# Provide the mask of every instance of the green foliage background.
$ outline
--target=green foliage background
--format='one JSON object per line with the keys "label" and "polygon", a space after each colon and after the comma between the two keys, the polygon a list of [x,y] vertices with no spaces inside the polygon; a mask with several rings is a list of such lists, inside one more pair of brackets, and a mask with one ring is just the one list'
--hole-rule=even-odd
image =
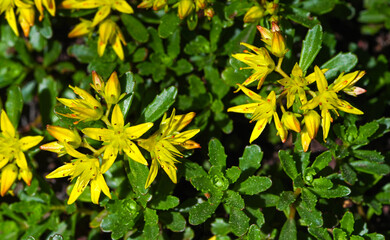
{"label": "green foliage background", "polygon": [[[0,200],[0,239],[77,239],[85,236],[90,239],[207,239],[214,236],[218,239],[381,239],[390,238],[389,222],[390,186],[389,182],[390,162],[388,132],[390,128],[389,107],[390,77],[389,62],[389,0],[355,1],[330,0],[280,1],[280,24],[289,48],[283,67],[291,70],[296,61],[311,74],[315,65],[333,69],[325,74],[329,81],[343,71],[366,70],[367,73],[358,85],[368,90],[366,94],[347,100],[366,113],[361,116],[342,114],[333,124],[326,144],[319,135],[308,153],[302,152],[297,134],[292,134],[285,144],[280,143],[274,126],[269,126],[253,145],[248,144],[253,125],[242,116],[226,112],[227,108],[248,102],[245,96],[233,93],[237,83],[241,83],[250,75],[250,71],[239,69],[245,65],[231,57],[232,53],[242,52],[241,42],[262,46],[255,23],[243,23],[243,15],[255,3],[249,0],[209,1],[216,14],[210,21],[199,14],[196,22],[190,19],[180,20],[175,9],[157,11],[136,9],[134,15],[118,14],[118,22],[127,42],[124,62],[118,59],[111,47],[107,48],[102,58],[97,55],[97,35],[76,39],[67,39],[67,33],[78,23],[78,18],[92,15],[90,10],[71,11],[59,9],[55,17],[46,14],[42,22],[36,21],[28,38],[16,37],[2,16],[0,23],[0,81],[1,105],[22,134],[42,134],[47,142],[53,139],[44,129],[47,124],[71,127],[73,121],[54,114],[62,109],[55,97],[73,98],[75,94],[66,86],[73,85],[90,91],[91,73],[94,69],[106,80],[114,70],[118,72],[122,86],[129,96],[120,104],[128,121],[135,124],[150,121],[157,126],[163,113],[175,107],[178,113],[196,112],[197,116],[188,127],[202,129],[194,140],[201,144],[202,150],[188,151],[178,166],[178,183],[174,185],[162,171],[148,190],[144,189],[148,168],[126,158],[116,162],[105,176],[113,196],[111,200],[102,196],[99,206],[92,204],[87,189],[75,204],[66,205],[68,179],[47,180],[43,177],[67,160],[35,148],[29,152],[30,165],[34,168],[32,185],[28,186],[21,182],[13,185],[15,196],[7,195]],[[279,78],[271,73],[259,94],[278,88],[273,82]],[[89,125],[81,123],[73,127],[81,129]],[[269,28],[269,22],[264,19],[259,23]],[[131,1],[133,8],[139,2]]]}

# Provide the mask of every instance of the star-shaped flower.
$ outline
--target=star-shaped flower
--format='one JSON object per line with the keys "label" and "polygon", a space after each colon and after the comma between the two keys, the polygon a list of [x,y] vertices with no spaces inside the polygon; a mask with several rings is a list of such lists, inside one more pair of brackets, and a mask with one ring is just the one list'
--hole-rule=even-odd
{"label": "star-shaped flower", "polygon": [[133,160],[143,164],[147,166],[147,162],[136,145],[133,141],[139,138],[153,126],[153,123],[145,123],[133,126],[130,127],[130,123],[124,124],[124,118],[122,113],[118,105],[115,105],[112,114],[111,121],[111,125],[107,128],[84,128],[82,131],[84,134],[93,139],[104,142],[105,147],[102,165],[101,170],[104,174],[111,166],[119,153],[125,152],[127,156]]}
{"label": "star-shaped flower", "polygon": [[43,140],[43,136],[29,136],[23,137],[19,139],[19,136],[4,110],[2,110],[1,115],[0,153],[1,184],[1,196],[5,195],[16,179],[16,177],[22,178],[27,185],[30,185],[32,177],[32,173],[29,168],[25,157],[24,152],[33,147]]}
{"label": "star-shaped flower", "polygon": [[195,129],[179,132],[190,123],[195,116],[195,112],[188,113],[184,115],[175,115],[175,110],[173,110],[170,118],[166,118],[166,112],[164,115],[159,128],[152,136],[147,139],[139,139],[138,142],[140,146],[150,152],[152,163],[145,186],[146,189],[154,180],[157,175],[159,166],[165,171],[173,183],[177,183],[176,169],[175,163],[179,162],[175,157],[183,157],[183,155],[180,151],[180,149],[189,149],[200,148],[199,144],[189,139],[196,135],[201,130]]}

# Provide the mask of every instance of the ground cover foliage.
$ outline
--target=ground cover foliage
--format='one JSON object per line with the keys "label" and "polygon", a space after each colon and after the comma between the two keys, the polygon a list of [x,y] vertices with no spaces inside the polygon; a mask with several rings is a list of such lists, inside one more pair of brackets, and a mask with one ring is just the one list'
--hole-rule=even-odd
{"label": "ground cover foliage", "polygon": [[335,0],[324,1],[176,0],[93,1],[89,0],[2,0],[0,4],[0,85],[1,98],[0,145],[0,239],[307,239],[389,239],[390,204],[389,111],[390,73],[389,65],[390,49],[389,19],[390,2],[386,0],[349,1]]}

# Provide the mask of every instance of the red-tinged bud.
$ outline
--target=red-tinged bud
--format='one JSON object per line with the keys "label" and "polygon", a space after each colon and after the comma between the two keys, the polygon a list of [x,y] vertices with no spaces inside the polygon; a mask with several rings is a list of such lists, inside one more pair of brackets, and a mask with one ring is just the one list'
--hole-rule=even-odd
{"label": "red-tinged bud", "polygon": [[105,85],[104,81],[103,80],[100,75],[97,74],[96,71],[92,71],[92,80],[93,84],[91,84],[92,88],[94,88],[97,93],[101,94],[104,89]]}
{"label": "red-tinged bud", "polygon": [[215,14],[214,9],[211,7],[209,7],[204,10],[204,15],[207,16],[208,20],[212,20],[211,19]]}
{"label": "red-tinged bud", "polygon": [[264,13],[264,9],[261,7],[257,5],[253,6],[252,6],[246,13],[244,17],[244,22],[246,23],[251,22],[255,22],[263,18],[265,14]]}
{"label": "red-tinged bud", "polygon": [[296,132],[301,132],[300,123],[294,114],[295,113],[289,112],[284,112],[282,116],[282,117],[281,121],[284,126],[288,129],[292,130]]}
{"label": "red-tinged bud", "polygon": [[261,35],[261,40],[267,45],[271,46],[271,44],[272,34],[270,30],[259,25],[258,24],[257,28]]}

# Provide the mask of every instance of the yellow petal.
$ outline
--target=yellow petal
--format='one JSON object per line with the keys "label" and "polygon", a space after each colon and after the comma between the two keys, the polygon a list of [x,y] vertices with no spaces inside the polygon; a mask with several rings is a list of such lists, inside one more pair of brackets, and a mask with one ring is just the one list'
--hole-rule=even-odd
{"label": "yellow petal", "polygon": [[253,100],[257,101],[261,101],[263,100],[261,96],[252,91],[240,84],[237,84],[239,88],[236,92],[240,90],[242,90],[244,93],[245,94]]}
{"label": "yellow petal", "polygon": [[131,139],[136,139],[140,137],[146,132],[153,126],[153,123],[145,123],[141,124],[129,127],[125,129],[125,132],[128,138]]}
{"label": "yellow petal", "polygon": [[37,8],[40,14],[39,21],[42,21],[43,17],[44,17],[43,12],[44,8],[43,10],[42,1],[42,0],[34,0],[36,8]]}
{"label": "yellow petal", "polygon": [[193,0],[180,0],[178,3],[178,14],[180,19],[184,19],[186,17],[190,14],[191,14],[195,7]]}
{"label": "yellow petal", "polygon": [[190,140],[189,140],[185,141],[186,142],[180,144],[180,146],[186,149],[190,149],[201,148],[200,144],[196,143],[197,142]]}
{"label": "yellow petal", "polygon": [[80,158],[78,159],[86,158],[86,155],[79,152],[72,147],[72,146],[65,142],[63,142],[64,148],[65,146],[65,151],[70,155],[75,158]]}
{"label": "yellow petal", "polygon": [[113,130],[109,129],[101,128],[85,128],[81,131],[90,138],[100,141],[107,142],[111,141],[111,140],[113,136]]}
{"label": "yellow petal", "polygon": [[258,103],[248,103],[250,104],[245,104],[233,107],[227,109],[227,112],[245,113],[253,113],[258,106]]}
{"label": "yellow petal", "polygon": [[130,14],[132,14],[134,12],[132,8],[126,1],[122,0],[116,0],[118,1],[114,1],[112,8],[117,10],[123,13]]}
{"label": "yellow petal", "polygon": [[337,99],[337,108],[345,112],[360,115],[364,113],[360,110],[354,107],[346,101],[339,99]]}
{"label": "yellow petal", "polygon": [[176,167],[170,162],[160,162],[160,164],[162,168],[166,173],[171,180],[172,182],[176,184],[177,182]]}
{"label": "yellow petal", "polygon": [[111,199],[112,198],[110,192],[110,191],[102,174],[98,174],[97,177],[97,182],[105,195]]}
{"label": "yellow petal", "polygon": [[20,172],[19,173],[22,178],[27,185],[30,186],[32,178],[32,173],[29,168],[25,168],[27,169],[20,169]]}
{"label": "yellow petal", "polygon": [[0,153],[0,169],[2,169],[9,161],[9,157],[5,155]]}
{"label": "yellow petal", "polygon": [[311,110],[304,114],[304,120],[307,134],[309,135],[310,139],[312,139],[316,137],[320,123],[320,116],[316,111],[312,110]]}
{"label": "yellow petal", "polygon": [[77,37],[85,35],[91,33],[93,29],[92,22],[88,20],[81,19],[81,22],[75,26],[72,30],[68,35],[69,38]]}
{"label": "yellow petal", "polygon": [[12,185],[16,179],[18,175],[18,169],[16,165],[14,164],[9,164],[3,168],[1,172],[1,196],[4,196]]}
{"label": "yellow petal", "polygon": [[321,93],[327,90],[328,88],[328,84],[323,72],[320,70],[318,66],[315,66],[314,71],[315,69],[315,74],[317,85],[318,91]]}
{"label": "yellow petal", "polygon": [[19,152],[15,153],[15,161],[19,168],[25,169],[28,168],[26,159],[24,153],[21,151],[17,151]]}
{"label": "yellow petal", "polygon": [[300,124],[298,120],[292,112],[284,112],[282,116],[282,120],[281,121],[284,126],[288,129],[292,130],[296,132],[300,132],[301,131]]}
{"label": "yellow petal", "polygon": [[101,172],[104,173],[110,168],[116,159],[118,153],[118,149],[113,147],[111,144],[109,146],[108,144],[105,150],[101,167]]}
{"label": "yellow petal", "polygon": [[76,145],[76,146],[81,144],[81,138],[78,133],[76,129],[71,130],[66,128],[60,127],[59,126],[47,125],[46,127],[49,134],[56,138],[58,141],[62,142],[66,142],[70,144]]}
{"label": "yellow petal", "polygon": [[52,172],[47,175],[46,178],[50,178],[48,179],[55,178],[60,178],[68,176],[73,175],[74,171],[76,166],[75,163],[64,163],[66,164],[56,169]]}
{"label": "yellow petal", "polygon": [[167,140],[173,144],[179,144],[183,143],[188,140],[195,136],[196,134],[200,132],[200,129],[193,129],[191,130],[185,131],[176,135],[173,135],[166,138],[166,140]]}
{"label": "yellow petal", "polygon": [[40,136],[27,136],[20,139],[19,142],[21,146],[21,150],[24,151],[25,151],[31,148],[32,147],[36,146],[38,143],[42,141],[44,137]]}
{"label": "yellow petal", "polygon": [[11,7],[6,10],[5,17],[12,30],[14,31],[15,35],[19,36],[18,28],[17,27],[15,15],[14,11],[12,7]]}
{"label": "yellow petal", "polygon": [[2,109],[1,116],[1,128],[2,134],[6,137],[10,138],[14,138],[16,134],[15,129],[8,117],[5,111],[3,110]]}
{"label": "yellow petal", "polygon": [[55,0],[43,0],[43,3],[46,8],[50,14],[51,16],[55,16],[55,13],[56,9]]}
{"label": "yellow petal", "polygon": [[153,182],[157,175],[158,171],[158,166],[157,161],[156,159],[152,159],[152,162],[147,179],[145,185],[145,189],[149,187],[152,182]]}
{"label": "yellow petal", "polygon": [[99,199],[101,191],[100,185],[98,184],[97,180],[93,179],[92,181],[91,179],[90,186],[91,196],[91,200],[94,204],[98,204],[99,203]]}
{"label": "yellow petal", "polygon": [[323,130],[323,139],[325,143],[326,141],[326,139],[328,135],[330,127],[331,122],[333,121],[331,116],[329,110],[325,109],[324,108],[321,112],[322,119],[321,122]]}
{"label": "yellow petal", "polygon": [[281,123],[281,122],[277,113],[275,112],[274,111],[273,117],[275,125],[275,126],[280,137],[282,142],[284,143],[286,141],[288,133],[286,129],[285,129]]}
{"label": "yellow petal", "polygon": [[111,119],[111,123],[115,130],[116,129],[122,129],[124,126],[124,118],[120,108],[119,105],[115,105],[114,109],[113,110]]}
{"label": "yellow petal", "polygon": [[116,35],[115,40],[112,44],[112,46],[119,59],[123,61],[124,59],[124,54],[121,42],[121,40],[119,36],[120,35]]}
{"label": "yellow petal", "polygon": [[95,15],[93,21],[92,20],[92,25],[93,27],[97,25],[98,24],[110,14],[111,8],[110,6],[102,6]]}
{"label": "yellow petal", "polygon": [[264,129],[267,123],[268,119],[261,119],[257,121],[255,126],[250,137],[250,139],[249,143],[251,143],[258,138]]}
{"label": "yellow petal", "polygon": [[308,130],[307,132],[306,125],[301,132],[301,142],[304,152],[307,152],[308,149],[312,139],[309,135]]}
{"label": "yellow petal", "polygon": [[132,142],[130,140],[126,140],[126,145],[123,150],[129,158],[144,165],[148,165],[148,164],[144,157],[137,146]]}
{"label": "yellow petal", "polygon": [[66,153],[65,150],[64,146],[56,141],[48,143],[40,146],[40,148],[41,150],[50,151],[58,154],[59,157],[64,155]]}
{"label": "yellow petal", "polygon": [[84,185],[80,184],[80,177],[78,177],[76,182],[74,186],[67,202],[69,205],[75,202],[77,199],[82,193],[85,189],[86,188],[86,184]]}
{"label": "yellow petal", "polygon": [[265,13],[263,8],[258,5],[254,5],[256,6],[252,6],[246,13],[243,20],[245,23],[258,21],[259,20],[264,17]]}
{"label": "yellow petal", "polygon": [[[314,71],[313,73],[312,73],[309,75],[305,77],[306,82],[309,84],[313,83],[316,79],[316,75]],[[322,73],[326,73],[329,69],[321,69]]]}

